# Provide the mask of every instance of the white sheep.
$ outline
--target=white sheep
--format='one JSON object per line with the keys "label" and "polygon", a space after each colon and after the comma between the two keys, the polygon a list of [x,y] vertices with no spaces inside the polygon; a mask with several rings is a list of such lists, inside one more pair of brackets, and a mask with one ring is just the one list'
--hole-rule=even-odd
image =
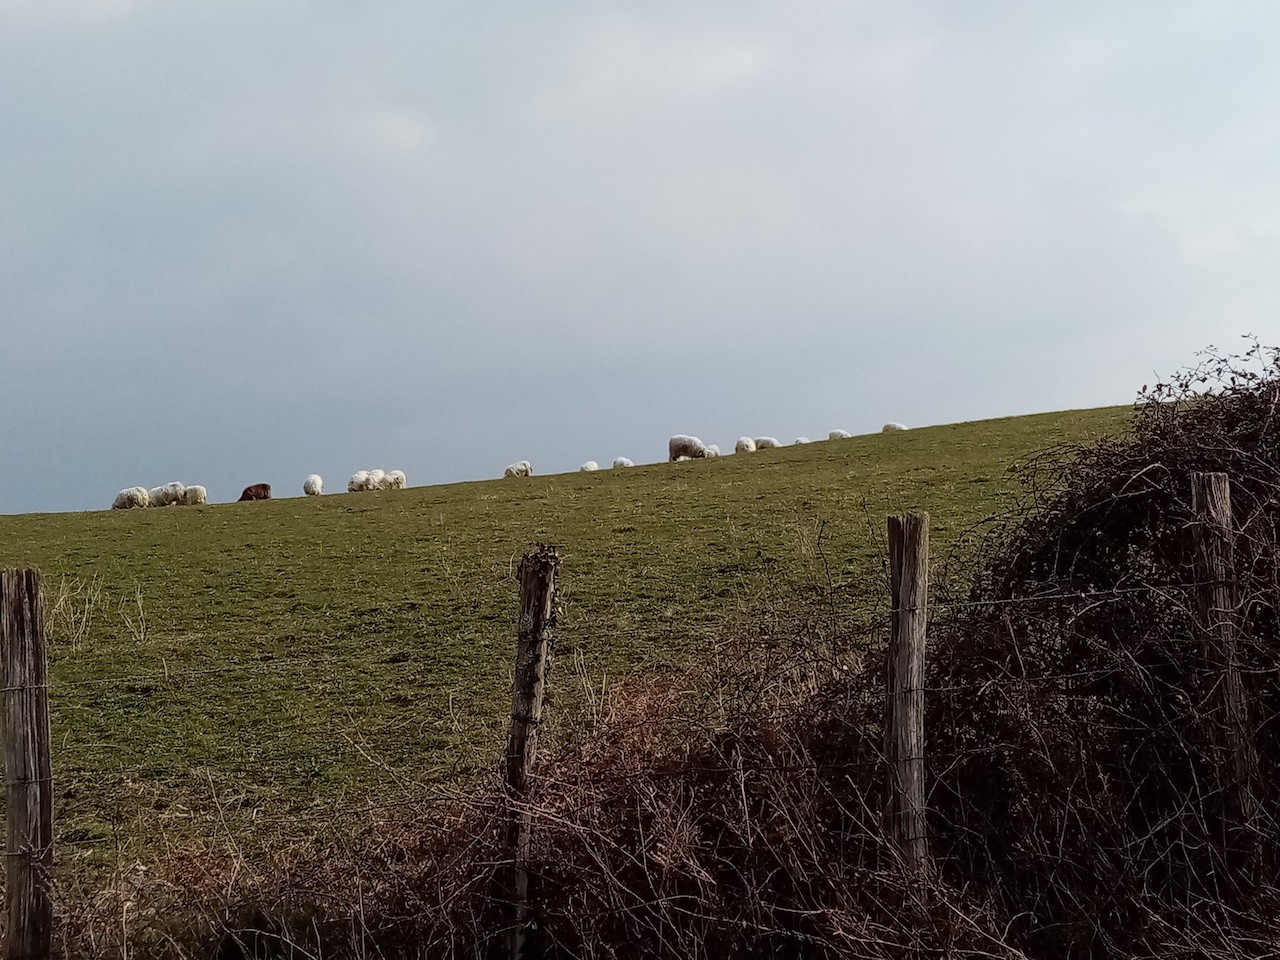
{"label": "white sheep", "polygon": [[681,458],[692,459],[701,459],[707,457],[707,449],[700,439],[692,436],[682,435],[674,435],[669,440],[669,462],[675,462]]}
{"label": "white sheep", "polygon": [[706,447],[706,458],[717,458],[721,456],[720,450],[717,444],[708,444]]}
{"label": "white sheep", "polygon": [[888,422],[882,428],[882,433],[905,431],[909,429],[906,425],[896,422]]}
{"label": "white sheep", "polygon": [[192,485],[184,488],[177,503],[184,506],[206,505],[207,501],[207,491],[205,487],[201,485]]}
{"label": "white sheep", "polygon": [[370,485],[370,475],[369,471],[361,470],[354,473],[348,483],[347,489],[349,493],[361,492],[373,489]]}
{"label": "white sheep", "polygon": [[321,476],[313,474],[307,477],[303,485],[303,491],[306,496],[318,496],[322,495],[323,489],[323,481]]}
{"label": "white sheep", "polygon": [[522,460],[507,466],[504,472],[504,477],[527,477],[532,476],[532,470],[530,462],[526,460]]}
{"label": "white sheep", "polygon": [[386,475],[384,470],[379,469],[369,470],[370,489],[382,489],[384,480]]}
{"label": "white sheep", "polygon": [[589,460],[584,462],[579,469],[580,472],[590,472],[599,470],[599,466],[597,462],[593,460]]}
{"label": "white sheep", "polygon": [[793,445],[806,444],[812,442],[806,437],[800,436],[802,437],[797,437],[793,444]]}
{"label": "white sheep", "polygon": [[112,509],[123,509],[144,508],[148,506],[150,502],[148,488],[138,486],[124,489],[118,493],[112,505]]}
{"label": "white sheep", "polygon": [[149,491],[149,504],[153,507],[163,507],[181,503],[185,488],[182,483],[174,481],[161,487],[153,488]]}
{"label": "white sheep", "polygon": [[405,473],[399,470],[392,470],[385,473],[380,484],[381,489],[392,490],[401,490],[406,488],[407,480]]}
{"label": "white sheep", "polygon": [[626,457],[617,457],[613,462],[613,468],[633,467],[634,465],[633,461]]}
{"label": "white sheep", "polygon": [[851,437],[850,433],[843,430],[837,429],[830,432],[828,438],[829,440],[846,439]]}
{"label": "white sheep", "polygon": [[757,450],[761,450],[778,448],[782,445],[774,437],[757,437],[755,440],[755,446]]}
{"label": "white sheep", "polygon": [[735,452],[740,454],[742,453],[755,452],[757,448],[755,440],[749,437],[740,437],[735,444]]}

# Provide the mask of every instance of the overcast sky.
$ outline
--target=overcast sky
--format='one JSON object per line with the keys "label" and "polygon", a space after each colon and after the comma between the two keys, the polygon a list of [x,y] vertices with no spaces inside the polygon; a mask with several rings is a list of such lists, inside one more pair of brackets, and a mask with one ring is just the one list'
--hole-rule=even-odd
{"label": "overcast sky", "polygon": [[833,427],[868,433],[890,419],[917,425],[1130,401],[1140,385],[1248,332],[1280,342],[1280,3],[1256,2],[771,2],[352,3],[0,0],[0,513],[105,508],[122,486],[203,482],[218,502],[261,480],[292,496],[312,471],[337,491],[357,468],[405,469],[411,485],[497,476],[508,462],[529,458],[538,473],[574,469],[585,459],[660,460],[670,433],[689,432],[730,447],[739,434],[822,437]]}

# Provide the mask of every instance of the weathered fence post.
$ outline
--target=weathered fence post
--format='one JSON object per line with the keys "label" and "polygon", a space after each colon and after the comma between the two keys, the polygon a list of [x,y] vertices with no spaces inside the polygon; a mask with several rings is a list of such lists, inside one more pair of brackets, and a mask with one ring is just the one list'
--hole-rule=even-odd
{"label": "weathered fence post", "polygon": [[1194,528],[1199,617],[1204,630],[1205,658],[1210,670],[1208,700],[1212,742],[1220,753],[1218,775],[1224,790],[1229,832],[1233,833],[1253,822],[1256,811],[1257,758],[1248,725],[1246,698],[1239,660],[1239,590],[1235,570],[1234,531],[1228,474],[1222,473],[1193,473],[1192,505],[1197,519]]}
{"label": "weathered fence post", "polygon": [[4,701],[4,757],[7,798],[7,957],[11,960],[48,959],[52,946],[52,902],[49,888],[53,862],[53,822],[46,647],[39,575],[33,570],[0,571],[0,648]]}
{"label": "weathered fence post", "polygon": [[925,802],[924,749],[924,682],[928,580],[928,515],[921,513],[888,517],[888,533],[892,602],[890,620],[884,731],[887,783],[885,822],[890,839],[895,843],[909,871],[925,872],[929,865]]}
{"label": "weathered fence post", "polygon": [[506,887],[512,906],[512,922],[509,935],[510,956],[515,960],[523,957],[530,911],[528,863],[531,846],[532,820],[528,806],[528,779],[536,762],[539,726],[542,720],[546,674],[548,670],[552,630],[556,620],[556,584],[560,561],[554,547],[541,546],[525,555],[520,564],[520,607],[510,733],[506,756],[506,779],[510,808],[506,837],[506,851],[511,860]]}

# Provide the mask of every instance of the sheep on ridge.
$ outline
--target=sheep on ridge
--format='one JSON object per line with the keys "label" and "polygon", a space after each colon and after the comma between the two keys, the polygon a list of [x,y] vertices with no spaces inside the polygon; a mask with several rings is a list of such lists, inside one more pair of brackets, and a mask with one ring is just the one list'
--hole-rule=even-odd
{"label": "sheep on ridge", "polygon": [[377,489],[376,485],[373,483],[370,472],[365,470],[360,470],[355,473],[348,482],[347,488],[349,493],[369,491]]}
{"label": "sheep on ridge", "polygon": [[174,505],[181,503],[185,487],[182,483],[175,481],[162,486],[151,489],[148,494],[150,507],[162,507]]}
{"label": "sheep on ridge", "polygon": [[192,485],[184,488],[177,503],[184,506],[206,505],[207,501],[207,492],[205,487],[201,485]]}
{"label": "sheep on ridge", "polygon": [[797,437],[793,444],[793,445],[806,444],[812,442],[806,437],[800,436],[802,437]]}
{"label": "sheep on ridge", "polygon": [[617,457],[613,462],[613,468],[633,467],[634,465],[633,461],[626,457]]}
{"label": "sheep on ridge", "polygon": [[593,460],[589,460],[584,462],[579,469],[580,472],[590,472],[599,470],[599,466],[597,462]]}
{"label": "sheep on ridge", "polygon": [[149,492],[145,487],[138,487],[125,488],[117,494],[111,509],[123,509],[144,508],[150,505]]}
{"label": "sheep on ridge", "polygon": [[884,425],[882,429],[882,433],[905,431],[909,429],[906,425],[896,422],[889,422]]}
{"label": "sheep on ridge", "polygon": [[404,472],[399,470],[385,471],[378,469],[357,471],[348,482],[347,488],[349,493],[383,490],[405,489],[407,481]]}
{"label": "sheep on ridge", "polygon": [[532,470],[530,462],[526,460],[522,460],[507,466],[503,475],[505,477],[527,477],[532,476]]}
{"label": "sheep on ridge", "polygon": [[851,437],[851,433],[838,429],[830,431],[828,440],[846,439]]}
{"label": "sheep on ridge", "polygon": [[669,440],[669,462],[676,462],[682,457],[689,459],[701,459],[707,457],[707,449],[700,439],[685,435],[674,435]]}
{"label": "sheep on ridge", "polygon": [[323,481],[320,475],[312,474],[307,477],[303,485],[304,494],[307,496],[320,496],[323,491]]}
{"label": "sheep on ridge", "polygon": [[239,499],[239,502],[271,499],[271,488],[269,484],[265,483],[257,483],[249,486],[244,489]]}
{"label": "sheep on ridge", "polygon": [[757,448],[755,440],[749,437],[740,437],[735,444],[735,453],[742,453],[755,452]]}
{"label": "sheep on ridge", "polygon": [[761,450],[778,448],[782,445],[773,437],[757,437],[755,440],[755,446],[756,450]]}
{"label": "sheep on ridge", "polygon": [[708,444],[706,447],[706,458],[718,458],[721,454],[718,445],[712,444]]}

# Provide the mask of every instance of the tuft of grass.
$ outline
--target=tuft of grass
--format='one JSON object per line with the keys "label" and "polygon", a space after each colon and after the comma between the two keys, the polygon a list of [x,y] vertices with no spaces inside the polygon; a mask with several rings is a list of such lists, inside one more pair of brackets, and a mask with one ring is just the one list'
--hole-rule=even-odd
{"label": "tuft of grass", "polygon": [[43,588],[46,613],[46,629],[50,644],[56,648],[63,647],[72,655],[80,654],[91,633],[95,616],[101,601],[102,585],[101,579],[95,575],[86,580],[65,576],[61,577],[53,584],[45,584]]}
{"label": "tuft of grass", "polygon": [[1125,430],[1127,407],[984,421],[817,443],[716,460],[355,494],[178,509],[0,517],[0,566],[38,566],[49,583],[64,584],[55,604],[51,697],[58,834],[86,864],[134,855],[158,836],[309,838],[340,830],[344,813],[367,816],[369,804],[396,804],[488,766],[500,755],[508,716],[516,600],[515,566],[525,547],[542,540],[561,548],[563,596],[551,710],[563,726],[602,709],[609,679],[681,663],[712,650],[716,640],[791,598],[817,604],[834,617],[881,601],[883,515],[910,509],[928,510],[936,556],[961,548],[967,530],[1009,504],[1009,466],[1032,451]]}

